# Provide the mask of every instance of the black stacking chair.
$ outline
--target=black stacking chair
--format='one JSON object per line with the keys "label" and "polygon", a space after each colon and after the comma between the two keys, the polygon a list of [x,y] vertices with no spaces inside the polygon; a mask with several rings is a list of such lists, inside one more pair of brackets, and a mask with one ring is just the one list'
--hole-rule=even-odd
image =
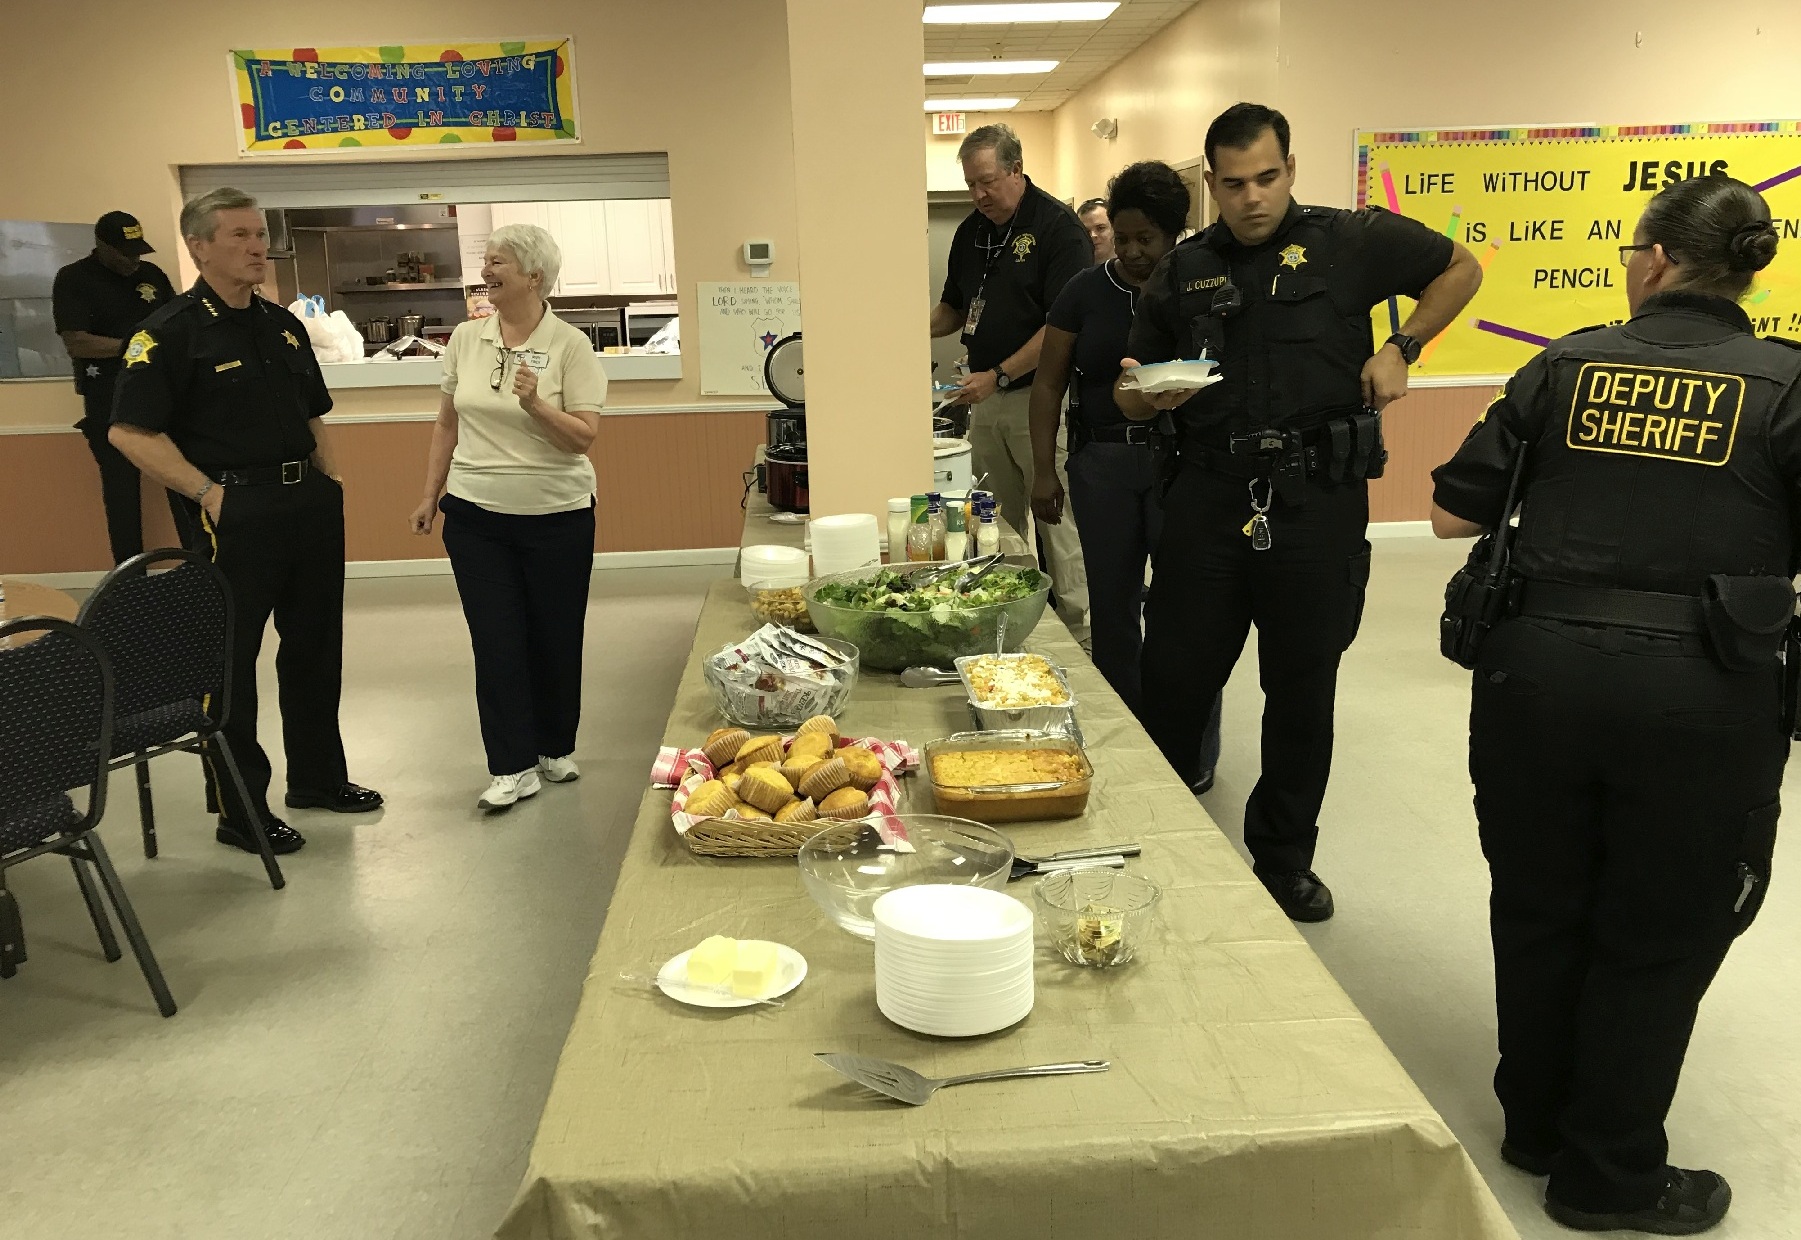
{"label": "black stacking chair", "polygon": [[[68,857],[108,962],[122,958],[92,868],[125,932],[161,1013],[170,1017],[177,1009],[126,893],[96,831],[104,809],[113,716],[113,679],[100,644],[73,624],[45,617],[28,617],[0,626],[0,978],[11,978],[26,958],[22,919],[16,899],[4,883],[8,869],[47,852]],[[79,813],[67,791],[88,788],[86,813]]]}
{"label": "black stacking chair", "polygon": [[[207,761],[216,753],[226,770],[213,769],[215,780],[232,779],[244,804],[250,800],[235,756],[221,731],[230,709],[232,677],[229,647],[234,609],[229,584],[212,562],[188,550],[164,549],[145,552],[118,565],[102,579],[82,605],[76,623],[98,640],[111,661],[117,697],[109,770],[135,766],[145,856],[157,856],[156,829],[147,762],[164,754],[208,748]],[[281,889],[286,882],[269,844],[264,823],[253,814],[251,826],[272,888]]]}

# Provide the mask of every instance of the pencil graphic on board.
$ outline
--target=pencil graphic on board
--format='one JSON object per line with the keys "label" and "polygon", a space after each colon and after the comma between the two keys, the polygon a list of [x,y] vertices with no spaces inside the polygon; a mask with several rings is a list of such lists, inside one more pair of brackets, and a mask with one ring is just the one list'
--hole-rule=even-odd
{"label": "pencil graphic on board", "polygon": [[[1478,256],[1479,267],[1485,275],[1503,243],[1500,239],[1495,239]],[[1418,361],[1422,367],[1430,358],[1444,338],[1446,333],[1442,332],[1426,344]],[[1454,214],[1453,221],[1458,218]]]}
{"label": "pencil graphic on board", "polygon": [[1445,235],[1455,241],[1461,224],[1461,205],[1455,205],[1451,216],[1445,230]]}
{"label": "pencil graphic on board", "polygon": [[[1396,215],[1401,214],[1398,197],[1390,166],[1385,162],[1379,165],[1379,173],[1389,210]],[[1397,298],[1392,296],[1388,300],[1391,334],[1400,333],[1401,323]]]}

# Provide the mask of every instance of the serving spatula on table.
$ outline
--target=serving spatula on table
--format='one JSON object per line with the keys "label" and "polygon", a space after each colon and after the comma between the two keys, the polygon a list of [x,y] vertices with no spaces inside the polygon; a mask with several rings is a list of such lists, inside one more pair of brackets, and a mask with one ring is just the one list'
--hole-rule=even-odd
{"label": "serving spatula on table", "polygon": [[818,1059],[851,1080],[896,1100],[916,1106],[924,1104],[940,1088],[974,1082],[1010,1078],[1096,1073],[1110,1069],[1109,1061],[1095,1060],[1012,1068],[967,1074],[939,1079],[928,1078],[900,1064],[872,1057],[843,1053],[815,1053]]}

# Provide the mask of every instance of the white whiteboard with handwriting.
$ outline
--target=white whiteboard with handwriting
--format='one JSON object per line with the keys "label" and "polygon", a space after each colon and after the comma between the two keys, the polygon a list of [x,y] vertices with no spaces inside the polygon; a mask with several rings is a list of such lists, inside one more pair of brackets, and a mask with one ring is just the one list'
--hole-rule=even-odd
{"label": "white whiteboard with handwriting", "polygon": [[798,282],[755,281],[739,283],[699,283],[698,288],[699,346],[701,358],[700,390],[703,395],[767,396],[763,373],[764,355],[778,340],[801,329],[801,306]]}

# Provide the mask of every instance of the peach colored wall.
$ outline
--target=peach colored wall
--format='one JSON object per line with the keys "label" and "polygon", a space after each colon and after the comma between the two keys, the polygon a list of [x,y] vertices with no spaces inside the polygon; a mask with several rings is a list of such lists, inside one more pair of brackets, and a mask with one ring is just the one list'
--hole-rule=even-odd
{"label": "peach colored wall", "polygon": [[1485,9],[1425,0],[1386,0],[1380,5],[1342,3],[1338,0],[1280,0],[1279,79],[1267,102],[1283,110],[1293,125],[1299,196],[1306,202],[1348,206],[1352,199],[1353,135],[1357,129],[1572,122],[1641,123],[1744,119],[1786,119],[1801,116],[1801,75],[1796,72],[1796,48],[1801,45],[1801,6],[1784,3],[1693,4],[1690,0],[1604,0],[1573,4],[1563,0],[1519,0]]}
{"label": "peach colored wall", "polygon": [[[785,11],[782,0],[696,0],[647,5],[628,0],[512,0],[500,6],[478,0],[441,0],[405,9],[353,0],[316,0],[294,5],[223,5],[207,0],[164,0],[134,7],[113,0],[7,3],[0,57],[0,99],[91,101],[98,123],[78,128],[10,123],[0,135],[0,165],[13,173],[0,181],[0,218],[90,221],[107,209],[126,209],[140,218],[166,270],[176,271],[177,166],[236,160],[235,105],[227,89],[226,54],[229,48],[352,45],[558,34],[573,34],[582,140],[578,145],[518,150],[519,155],[662,151],[668,153],[682,314],[693,323],[696,282],[744,279],[740,245],[748,237],[768,237],[777,244],[773,279],[794,279],[797,267]],[[0,384],[0,425],[66,425],[79,415],[70,385]],[[698,395],[698,356],[689,356],[681,381],[640,381],[616,393],[615,400],[683,408],[708,403]],[[467,145],[430,148],[429,157],[507,157],[508,151]],[[80,32],[80,55],[48,55],[43,49],[70,46],[71,32]],[[362,157],[393,160],[412,154],[376,150]]]}

